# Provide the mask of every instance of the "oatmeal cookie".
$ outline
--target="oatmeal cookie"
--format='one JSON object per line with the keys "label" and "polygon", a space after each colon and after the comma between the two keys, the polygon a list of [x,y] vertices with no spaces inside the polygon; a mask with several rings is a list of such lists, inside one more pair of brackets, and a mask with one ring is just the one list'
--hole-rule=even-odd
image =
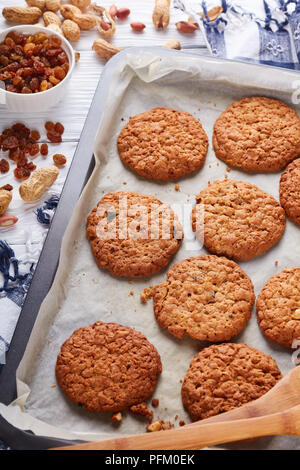
{"label": "oatmeal cookie", "polygon": [[168,279],[155,288],[154,298],[154,312],[158,323],[176,337],[181,338],[186,334],[195,339],[216,342],[226,341],[237,335],[245,326],[251,315],[251,311],[255,300],[253,285],[250,279],[236,263],[226,258],[212,255],[201,255],[203,256],[189,258],[175,264],[167,273]]}
{"label": "oatmeal cookie", "polygon": [[189,173],[199,170],[204,164],[208,148],[208,138],[200,122],[187,112],[161,107],[159,107],[132,117],[120,133],[117,142],[119,154],[124,164],[143,177],[156,180],[175,180]]}
{"label": "oatmeal cookie", "polygon": [[[272,247],[282,236],[285,230],[286,220],[284,211],[277,201],[270,195],[252,184],[241,181],[226,180],[216,181],[200,192],[196,199],[196,206],[192,212],[192,225],[197,237],[204,242],[205,247],[212,253],[225,256],[240,261],[247,260],[263,253]],[[204,211],[204,224],[199,223],[202,219],[198,215],[199,210]]]}
{"label": "oatmeal cookie", "polygon": [[149,399],[153,394],[157,381],[162,369],[160,357],[154,346],[148,341],[144,335],[128,327],[113,323],[104,323],[99,321],[91,325],[77,329],[63,344],[57,359],[56,368],[57,382],[66,395],[74,402],[84,409],[97,412],[118,412],[139,404]]}
{"label": "oatmeal cookie", "polygon": [[282,174],[280,182],[280,202],[286,213],[289,219],[296,223],[296,224],[300,225],[300,159],[296,159],[286,167],[285,171]]}
{"label": "oatmeal cookie", "polygon": [[257,319],[262,332],[268,339],[281,345],[287,348],[291,348],[294,340],[300,340],[300,268],[287,268],[270,278],[262,290],[257,299]]}
{"label": "oatmeal cookie", "polygon": [[181,245],[183,236],[182,228],[176,216],[169,205],[163,203],[154,197],[132,192],[107,193],[92,211],[87,220],[87,234],[95,260],[100,268],[108,269],[110,273],[119,276],[137,278],[151,275],[165,267]]}
{"label": "oatmeal cookie", "polygon": [[212,345],[202,350],[192,361],[184,379],[181,392],[183,404],[193,421],[204,419],[228,411],[257,399],[271,389],[282,377],[281,373],[274,359],[270,356],[245,344],[224,343],[217,345]]}
{"label": "oatmeal cookie", "polygon": [[246,171],[261,172],[271,172],[281,170],[289,163],[300,155],[300,120],[295,110],[280,101],[263,97],[249,97],[233,103],[222,113],[215,123],[213,135],[213,145],[216,156],[228,164]]}

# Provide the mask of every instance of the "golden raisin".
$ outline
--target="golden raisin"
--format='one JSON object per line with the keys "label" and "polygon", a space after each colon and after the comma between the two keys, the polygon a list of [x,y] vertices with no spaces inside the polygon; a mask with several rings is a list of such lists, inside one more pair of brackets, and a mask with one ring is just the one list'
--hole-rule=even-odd
{"label": "golden raisin", "polygon": [[65,165],[66,161],[67,161],[65,156],[61,154],[55,154],[53,157],[53,161],[55,165],[60,166],[61,166]]}

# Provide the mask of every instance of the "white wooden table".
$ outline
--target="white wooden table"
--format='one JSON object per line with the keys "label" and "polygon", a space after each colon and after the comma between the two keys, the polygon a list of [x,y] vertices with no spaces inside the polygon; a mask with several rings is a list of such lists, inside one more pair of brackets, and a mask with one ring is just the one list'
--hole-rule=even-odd
{"label": "white wooden table", "polygon": [[[80,41],[74,44],[74,48],[80,52],[80,59],[75,68],[69,89],[63,100],[56,106],[47,111],[42,111],[35,114],[20,114],[8,112],[0,108],[0,131],[18,121],[25,123],[30,129],[38,129],[41,134],[41,141],[46,141],[44,123],[49,120],[55,122],[60,121],[65,127],[62,144],[56,145],[49,145],[49,154],[46,159],[40,156],[36,157],[35,162],[38,167],[51,164],[53,153],[63,153],[67,158],[67,164],[60,174],[56,188],[58,192],[61,190],[76,148],[93,96],[96,87],[106,62],[98,57],[92,49],[93,40],[102,36],[96,30],[82,32]],[[111,42],[122,48],[136,46],[160,46],[170,39],[178,39],[183,47],[190,46],[203,46],[196,52],[207,54],[203,38],[199,29],[194,34],[180,34],[176,29],[175,22],[181,19],[186,20],[187,16],[172,9],[170,24],[166,31],[155,29],[152,23],[152,12],[155,0],[116,0],[117,8],[128,7],[131,11],[130,17],[123,21],[117,20],[117,31]],[[13,185],[13,200],[6,214],[19,216],[19,221],[13,228],[7,229],[0,228],[0,240],[6,240],[13,249],[18,259],[37,260],[43,244],[47,229],[37,222],[34,209],[42,205],[47,198],[47,192],[42,200],[35,204],[24,203],[20,198],[18,191],[19,184],[12,173],[15,165],[11,164],[10,173],[0,176],[0,186],[9,183]],[[1,11],[4,6],[26,6],[25,0],[0,0]],[[141,33],[132,32],[130,25],[131,21],[141,21],[146,24],[145,30]],[[19,308],[11,315],[9,328],[13,331],[19,315]],[[7,309],[7,299],[2,295],[0,299],[0,313]],[[13,25],[6,22],[1,14],[0,21],[0,31]],[[0,319],[0,335],[10,342],[9,334],[1,329],[1,317]],[[98,3],[108,8],[114,1],[106,0]],[[70,3],[64,0],[61,3]],[[4,156],[0,154],[0,160]]]}

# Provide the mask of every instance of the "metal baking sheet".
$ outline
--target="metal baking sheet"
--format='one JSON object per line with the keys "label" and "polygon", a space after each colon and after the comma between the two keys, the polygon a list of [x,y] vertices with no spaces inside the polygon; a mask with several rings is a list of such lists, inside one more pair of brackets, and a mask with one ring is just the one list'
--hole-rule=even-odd
{"label": "metal baking sheet", "polygon": [[[211,123],[205,113],[211,114],[210,121],[214,119],[224,108],[230,102],[243,96],[262,94],[290,102],[292,82],[298,77],[295,73],[282,70],[211,59],[198,59],[192,55],[188,57],[179,52],[151,48],[147,49],[130,50],[133,62],[126,65],[134,67],[137,78],[145,85],[138,87],[137,104],[133,99],[124,101],[122,110],[115,108],[105,114],[105,120],[115,118],[121,111],[126,118],[131,115],[158,105],[180,108],[198,114],[208,133],[211,143]],[[100,86],[97,91],[64,190],[62,199],[51,227],[35,277],[24,306],[8,357],[6,365],[0,377],[0,402],[8,404],[15,396],[15,370],[22,356],[33,324],[41,303],[51,284],[56,268],[58,256],[57,250],[66,225],[67,215],[71,215],[76,201],[84,184],[90,165],[95,134],[107,99],[112,72],[125,60],[127,52],[125,51],[110,61],[104,72]],[[207,178],[221,179],[226,171],[226,166],[217,160],[210,148],[210,154],[204,170],[190,178],[186,178],[180,182],[181,192],[175,195],[172,185],[157,185],[136,179],[134,174],[126,173],[128,184],[123,190],[135,190],[144,185],[146,194],[163,195],[162,200],[167,202],[184,197],[186,201],[193,201],[194,195],[207,185]],[[235,341],[247,341],[247,334],[251,333],[251,345],[268,352],[270,348],[278,361],[281,369],[284,373],[292,366],[291,353],[266,344],[261,336],[255,337],[257,327],[253,313],[250,326]],[[260,288],[274,270],[274,256],[278,257],[278,252],[271,251],[261,258],[259,273],[257,262],[251,262],[242,266],[250,276],[256,280],[256,289]],[[270,175],[247,175],[234,170],[229,174],[230,178],[248,180],[277,196],[278,174],[270,188]],[[192,349],[188,341],[180,342],[157,329],[157,335],[154,339],[160,346],[165,340],[175,355],[174,344],[178,351],[188,351],[185,359],[196,354],[195,343]],[[71,332],[76,327],[91,323],[98,318],[93,314],[78,318],[74,313],[74,324],[68,326]],[[88,206],[92,207],[101,192],[94,173],[94,198],[89,194],[87,187],[81,199],[81,205],[84,198],[91,199]],[[144,328],[143,332],[148,336],[144,318],[138,319],[133,316],[132,320],[125,316],[123,323]],[[108,183],[101,182],[102,188],[120,190],[121,180],[116,177]],[[139,290],[165,278],[165,271],[156,278],[137,283]],[[73,434],[90,440],[92,432],[87,432],[89,424],[85,422],[84,431]],[[65,436],[69,433],[55,433],[54,425],[56,417],[50,424],[54,437]],[[187,361],[183,364],[176,362],[181,374],[189,367]],[[293,243],[294,233],[293,228],[286,238],[286,243]],[[161,88],[159,93],[151,81],[156,76]],[[103,145],[103,136],[100,129],[97,134],[97,143]],[[253,449],[265,444],[270,449],[269,444],[260,439],[260,444],[253,444]],[[154,58],[145,66],[145,56],[150,54]],[[86,154],[84,173],[82,167],[82,151]],[[108,315],[104,318],[121,322],[120,318]],[[187,258],[185,250],[179,251],[180,259]],[[108,154],[116,156],[112,142]],[[150,304],[144,311],[148,317],[152,309]],[[292,438],[288,442],[289,448],[296,448]],[[284,256],[280,261],[278,270],[283,270]],[[47,298],[42,307],[43,313],[47,311]],[[47,324],[38,332],[46,335]],[[195,96],[191,86],[186,86],[189,82],[195,86]],[[209,103],[207,98],[209,94],[215,98]],[[48,327],[50,331],[53,320],[49,318]],[[29,341],[34,344],[34,330]],[[197,256],[200,252],[199,246],[193,254]],[[287,258],[287,262],[295,259],[295,252],[293,257]],[[113,278],[114,288],[119,281]],[[78,241],[82,243],[82,229]],[[119,130],[117,126],[114,130],[114,137]],[[81,207],[77,205],[75,211],[80,212]],[[36,356],[33,366],[37,366],[38,362]],[[105,422],[99,421],[98,425],[105,426]],[[63,322],[59,325],[62,329],[66,326]],[[46,280],[41,288],[41,279]],[[186,108],[184,104],[184,95],[186,99]],[[36,417],[41,418],[36,410]],[[160,66],[163,71],[160,77]],[[78,421],[74,427],[78,429]],[[93,184],[90,179],[88,186]],[[125,95],[131,91],[125,90]],[[61,305],[56,305],[58,311]],[[81,216],[86,217],[86,212]]]}

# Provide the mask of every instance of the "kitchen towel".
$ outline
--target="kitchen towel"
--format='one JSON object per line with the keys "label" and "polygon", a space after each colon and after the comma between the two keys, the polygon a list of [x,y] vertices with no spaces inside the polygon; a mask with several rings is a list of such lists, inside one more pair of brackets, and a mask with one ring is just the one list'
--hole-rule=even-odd
{"label": "kitchen towel", "polygon": [[277,66],[299,70],[300,66],[300,0],[294,0],[210,0],[205,1],[185,0],[173,0],[174,9],[186,14],[187,18],[191,18],[198,23],[211,53],[215,57],[252,62],[268,65]]}

